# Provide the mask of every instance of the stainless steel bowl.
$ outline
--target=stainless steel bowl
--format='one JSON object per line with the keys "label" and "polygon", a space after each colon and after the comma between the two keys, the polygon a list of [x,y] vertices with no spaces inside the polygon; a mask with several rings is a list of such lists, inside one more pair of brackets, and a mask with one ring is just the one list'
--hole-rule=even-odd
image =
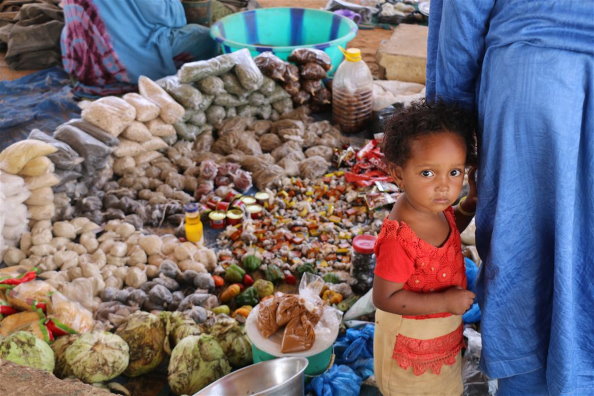
{"label": "stainless steel bowl", "polygon": [[285,357],[254,364],[231,373],[214,382],[193,395],[194,396],[245,396],[249,395],[254,396],[304,396],[304,372],[308,364],[307,358],[301,357]]}

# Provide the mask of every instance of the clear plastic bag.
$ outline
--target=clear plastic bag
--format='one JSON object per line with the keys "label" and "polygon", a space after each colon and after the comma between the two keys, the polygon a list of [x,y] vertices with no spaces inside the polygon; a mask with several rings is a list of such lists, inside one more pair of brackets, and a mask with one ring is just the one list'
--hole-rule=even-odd
{"label": "clear plastic bag", "polygon": [[263,82],[264,76],[254,61],[250,54],[249,50],[245,48],[232,53],[236,64],[234,71],[242,87],[249,91],[253,91],[259,89]]}
{"label": "clear plastic bag", "polygon": [[[257,322],[260,314],[260,307],[269,307],[268,320],[275,320],[277,324],[282,323],[287,325],[291,322],[290,335],[296,343],[288,344],[286,339],[284,343],[285,350],[291,350],[290,356],[311,356],[328,348],[336,340],[342,316],[342,312],[332,307],[325,305],[320,296],[321,291],[325,284],[322,278],[313,274],[305,273],[299,285],[299,294],[295,295],[278,293],[271,299],[256,305],[248,317],[246,323],[246,330],[251,342],[255,344],[259,349],[275,356],[286,356],[281,350],[286,329],[281,326],[272,334],[268,337],[264,337],[259,331]],[[312,324],[314,333],[310,331],[300,331],[299,326],[304,323],[307,328]],[[275,304],[274,299],[278,299],[278,306],[274,316],[269,304]],[[310,346],[307,350],[294,350],[293,346]],[[280,311],[285,312],[286,320],[278,320]],[[312,336],[315,342],[310,343]]]}
{"label": "clear plastic bag", "polygon": [[47,143],[37,140],[31,139],[27,139],[15,143],[9,146],[0,153],[0,168],[6,172],[12,174],[18,174],[26,164],[35,158],[48,155],[56,152],[57,148]]}
{"label": "clear plastic bag", "polygon": [[463,379],[465,396],[495,396],[497,391],[497,380],[491,380],[479,370],[479,363],[482,347],[482,343],[481,334],[469,327],[464,329],[464,335],[467,340],[467,348],[464,354],[463,361],[462,375]]}
{"label": "clear plastic bag", "polygon": [[288,58],[288,60],[297,64],[302,65],[312,62],[316,63],[323,67],[327,71],[332,68],[331,60],[328,54],[323,51],[317,49],[311,48],[299,48],[292,51]]}
{"label": "clear plastic bag", "polygon": [[180,82],[177,76],[169,76],[156,81],[161,87],[171,95],[174,99],[185,107],[185,108],[196,109],[200,108],[203,98],[202,92],[196,88],[189,84],[180,83]]}
{"label": "clear plastic bag", "polygon": [[65,169],[71,169],[82,162],[83,158],[79,156],[77,152],[64,142],[58,140],[38,129],[33,129],[30,133],[28,138],[38,140],[50,144],[57,148],[56,152],[47,156],[58,168]]}
{"label": "clear plastic bag", "polygon": [[54,137],[59,140],[63,141],[70,145],[78,154],[84,158],[84,166],[87,170],[91,170],[103,168],[107,164],[107,159],[112,151],[112,149],[100,141],[76,127],[72,125],[62,124],[54,133]]}
{"label": "clear plastic bag", "polygon": [[112,96],[108,96],[99,99],[89,104],[82,110],[81,115],[83,119],[99,127],[105,131],[116,137],[124,130],[129,123],[135,120],[136,116],[136,109],[124,100],[120,98]]}
{"label": "clear plastic bag", "polygon": [[119,144],[119,140],[115,136],[111,135],[99,127],[88,122],[82,119],[72,119],[62,125],[68,125],[73,126],[79,129],[103,143],[108,146],[116,146]]}
{"label": "clear plastic bag", "polygon": [[59,292],[55,292],[51,295],[47,310],[47,317],[67,326],[71,329],[79,333],[83,333],[91,331],[94,326],[93,314],[87,309],[77,302],[72,301]]}
{"label": "clear plastic bag", "polygon": [[136,109],[136,120],[142,122],[146,122],[156,118],[159,114],[160,110],[158,106],[149,100],[137,93],[128,93],[123,96],[123,99],[130,104]]}
{"label": "clear plastic bag", "polygon": [[284,76],[287,67],[287,63],[282,60],[275,55],[271,52],[264,52],[254,58],[254,62],[264,75],[272,79],[272,80],[284,82],[285,81]]}
{"label": "clear plastic bag", "polygon": [[26,311],[32,311],[36,309],[34,304],[40,303],[47,304],[50,300],[50,295],[57,290],[47,282],[39,280],[33,280],[28,282],[22,283],[13,288],[6,296],[8,301],[13,307]]}
{"label": "clear plastic bag", "polygon": [[177,74],[181,83],[190,83],[198,81],[209,76],[217,76],[225,73],[232,69],[235,65],[235,60],[233,54],[225,54],[205,61],[201,61],[186,63],[181,67]]}

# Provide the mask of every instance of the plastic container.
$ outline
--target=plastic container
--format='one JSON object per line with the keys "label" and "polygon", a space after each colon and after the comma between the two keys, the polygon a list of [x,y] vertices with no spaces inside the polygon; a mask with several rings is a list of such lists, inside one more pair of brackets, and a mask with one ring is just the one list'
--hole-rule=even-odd
{"label": "plastic container", "polygon": [[[246,333],[252,345],[252,350],[254,363],[289,356],[303,357],[307,359],[309,363],[305,372],[306,375],[311,376],[319,375],[325,371],[331,366],[333,359],[333,345],[338,335],[341,319],[337,317],[330,322],[326,322],[328,330],[323,337],[317,336],[312,348],[307,351],[284,354],[280,352],[280,342],[282,339],[282,332],[278,332],[265,340],[259,333],[256,322],[260,306],[258,303],[252,310],[248,316],[245,326]],[[323,317],[322,321],[326,320],[327,317]]]}
{"label": "plastic container", "polygon": [[338,46],[346,46],[355,36],[358,29],[356,24],[348,18],[326,11],[301,8],[262,8],[233,14],[223,18],[212,25],[210,34],[219,44],[223,53],[228,53],[247,48],[253,57],[263,52],[270,51],[280,58],[286,60],[293,50],[299,48],[314,48],[322,50],[330,56],[333,67],[328,73],[330,77],[344,58]]}
{"label": "plastic container", "polygon": [[360,294],[363,294],[370,290],[373,285],[373,273],[376,261],[374,251],[375,242],[377,238],[375,236],[363,234],[355,237],[352,244],[353,248],[352,259],[351,275],[355,278],[356,282],[352,287],[353,291]]}
{"label": "plastic container", "polygon": [[373,107],[373,77],[367,65],[362,59],[360,50],[356,48],[352,48],[345,51],[345,61],[338,68],[334,76],[332,87],[332,115],[334,123],[339,126],[343,134],[348,135],[356,134],[365,128],[371,119]]}
{"label": "plastic container", "polygon": [[200,215],[199,208],[198,204],[194,203],[190,203],[184,207],[185,213],[185,234],[188,241],[196,243],[201,241],[203,237],[203,225],[201,221]]}

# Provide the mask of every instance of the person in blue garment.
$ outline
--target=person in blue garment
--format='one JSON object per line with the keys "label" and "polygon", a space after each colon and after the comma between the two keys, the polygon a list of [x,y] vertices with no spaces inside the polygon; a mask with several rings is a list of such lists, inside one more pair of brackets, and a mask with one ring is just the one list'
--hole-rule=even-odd
{"label": "person in blue garment", "polygon": [[76,81],[74,91],[75,95],[88,97],[118,94],[136,90],[136,85],[140,74],[155,79],[174,74],[180,65],[189,61],[208,59],[216,55],[217,49],[216,42],[211,39],[208,28],[197,24],[187,24],[185,13],[180,0],[61,0],[64,11],[65,25],[61,37],[62,59],[64,68]]}
{"label": "person in blue garment", "polygon": [[481,329],[483,341],[481,367],[488,376],[499,379],[498,395],[594,395],[594,321],[591,308],[594,301],[594,196],[594,0],[432,0],[429,27],[427,78],[427,97],[462,102],[479,112],[478,206],[476,216],[477,246],[484,263],[479,280],[477,293],[482,312]]}

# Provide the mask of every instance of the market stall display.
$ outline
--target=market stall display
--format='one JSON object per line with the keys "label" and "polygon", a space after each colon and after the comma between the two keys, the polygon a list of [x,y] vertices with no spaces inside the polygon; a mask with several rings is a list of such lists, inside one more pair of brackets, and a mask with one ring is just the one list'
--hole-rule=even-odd
{"label": "market stall display", "polygon": [[[119,377],[136,378],[165,369],[170,389],[177,394],[192,394],[234,370],[276,356],[301,354],[311,360],[306,375],[323,374],[331,363],[332,347],[340,330],[341,317],[369,288],[374,261],[369,246],[397,192],[386,174],[376,139],[361,147],[352,145],[336,126],[314,114],[331,103],[332,96],[325,83],[333,62],[325,52],[307,47],[292,51],[285,62],[268,51],[252,59],[246,49],[182,66],[178,74],[155,81],[141,76],[138,92],[81,102],[82,114],[50,131],[32,130],[27,140],[13,144],[0,153],[0,193],[4,204],[0,209],[0,257],[6,266],[0,273],[0,354],[15,356],[9,340],[25,335],[31,345],[41,345],[41,358],[21,363],[50,370],[59,378],[75,377],[86,383],[107,382]],[[298,289],[309,281],[308,293]]]}

